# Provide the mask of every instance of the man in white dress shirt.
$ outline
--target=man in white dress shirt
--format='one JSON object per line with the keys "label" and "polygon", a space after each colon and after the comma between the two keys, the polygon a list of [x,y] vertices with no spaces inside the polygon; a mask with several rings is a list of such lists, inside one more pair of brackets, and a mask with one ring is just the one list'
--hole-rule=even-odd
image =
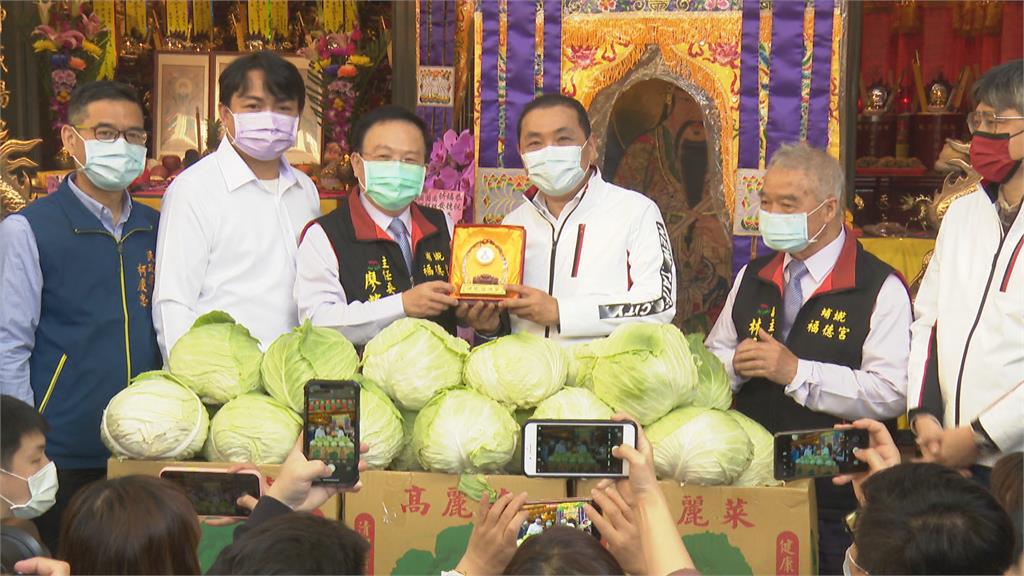
{"label": "man in white dress shirt", "polygon": [[442,211],[413,204],[423,190],[426,157],[430,148],[426,126],[418,116],[398,106],[382,106],[363,117],[353,131],[353,169],[361,188],[340,203],[338,209],[312,222],[301,238],[294,291],[301,319],[311,319],[314,324],[335,328],[356,345],[363,345],[385,327],[402,317],[431,319],[454,335],[458,324],[468,325],[484,334],[496,333],[500,324],[497,305],[480,302],[470,305],[452,298],[453,287],[448,283],[452,221]]}
{"label": "man in white dress shirt", "polygon": [[[842,421],[860,418],[891,419],[902,413],[906,405],[906,374],[910,342],[911,304],[907,289],[895,271],[866,251],[843,227],[843,173],[839,163],[825,152],[800,143],[782,146],[770,161],[761,194],[760,230],[766,244],[779,253],[756,259],[739,272],[723,311],[707,339],[707,347],[723,361],[731,378],[737,408],[773,432],[830,427]],[[840,573],[849,540],[842,526],[843,517],[857,506],[850,486],[838,487],[825,478],[816,483],[821,526],[820,565],[822,574]]]}
{"label": "man in white dress shirt", "polygon": [[319,216],[319,196],[311,179],[290,166],[282,155],[294,145],[298,123],[305,101],[305,83],[295,66],[272,52],[256,52],[235,60],[221,73],[219,114],[226,134],[218,149],[179,175],[169,187],[163,200],[157,251],[154,321],[159,342],[165,361],[175,343],[201,315],[214,310],[225,311],[257,337],[264,349],[298,324],[297,309],[292,294],[298,238],[306,223]]}

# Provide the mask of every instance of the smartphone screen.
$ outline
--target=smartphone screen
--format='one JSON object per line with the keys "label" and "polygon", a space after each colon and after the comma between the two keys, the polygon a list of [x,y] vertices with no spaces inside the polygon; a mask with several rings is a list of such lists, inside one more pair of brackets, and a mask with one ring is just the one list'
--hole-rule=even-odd
{"label": "smartphone screen", "polygon": [[623,461],[613,456],[612,449],[626,442],[635,445],[635,426],[631,423],[591,421],[529,421],[525,427],[524,468],[529,475],[572,476],[591,476],[608,477],[623,476],[628,473]]}
{"label": "smartphone screen", "polygon": [[523,508],[528,514],[517,536],[517,547],[531,537],[539,535],[546,530],[556,526],[565,526],[576,529],[591,535],[599,541],[601,537],[597,528],[587,516],[584,506],[589,502],[594,507],[594,502],[587,500],[566,500],[562,501],[528,502]]}
{"label": "smartphone screen", "polygon": [[854,457],[853,448],[865,448],[869,446],[869,439],[867,430],[853,429],[842,430],[830,429],[788,432],[775,434],[775,478],[781,480],[834,476],[840,474],[862,472],[867,470],[867,465]]}
{"label": "smartphone screen", "polygon": [[259,475],[243,472],[236,473],[196,470],[177,470],[169,469],[161,472],[160,477],[180,485],[192,502],[197,515],[204,516],[242,517],[250,515],[250,511],[237,505],[238,498],[247,494],[258,499],[261,495]]}
{"label": "smartphone screen", "polygon": [[307,383],[304,440],[306,457],[311,460],[321,460],[335,468],[333,476],[322,479],[320,483],[333,483],[352,486],[358,481],[359,439],[359,385],[352,381],[313,381]]}

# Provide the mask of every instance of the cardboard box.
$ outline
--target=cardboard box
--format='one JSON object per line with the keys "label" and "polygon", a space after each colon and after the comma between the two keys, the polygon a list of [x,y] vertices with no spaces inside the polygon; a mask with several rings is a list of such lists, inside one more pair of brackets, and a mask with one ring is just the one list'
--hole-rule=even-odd
{"label": "cardboard box", "polygon": [[[231,467],[232,463],[220,463],[200,461],[142,460],[134,460],[110,458],[108,462],[107,476],[113,478],[134,475],[159,476],[160,471],[166,467],[181,467],[211,469],[225,469]],[[338,519],[340,516],[341,496],[335,496],[329,500],[314,513],[330,519]],[[264,465],[257,467],[268,485],[272,484],[280,471],[281,465]]]}
{"label": "cardboard box", "polygon": [[[411,472],[371,471],[361,474],[363,489],[356,494],[344,494],[343,515],[345,523],[364,536],[371,544],[366,574],[438,574],[443,570],[452,570],[464,554],[472,528],[472,518],[478,505],[458,491],[459,475]],[[490,486],[497,491],[528,492],[530,501],[566,499],[568,483],[563,479],[532,479],[519,476],[487,476]]]}
{"label": "cardboard box", "polygon": [[[817,519],[813,481],[801,480],[778,487],[683,486],[675,482],[660,482],[673,516],[689,552],[701,574],[708,576],[722,574],[757,574],[790,575],[817,573]],[[597,480],[577,482],[576,493],[579,497],[588,497]]]}

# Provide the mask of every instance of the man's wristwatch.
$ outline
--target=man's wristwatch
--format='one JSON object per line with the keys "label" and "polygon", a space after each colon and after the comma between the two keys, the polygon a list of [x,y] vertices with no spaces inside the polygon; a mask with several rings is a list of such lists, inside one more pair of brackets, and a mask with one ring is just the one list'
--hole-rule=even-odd
{"label": "man's wristwatch", "polygon": [[972,430],[974,443],[981,452],[997,452],[999,451],[998,447],[992,440],[981,424],[979,419],[974,419],[970,425]]}

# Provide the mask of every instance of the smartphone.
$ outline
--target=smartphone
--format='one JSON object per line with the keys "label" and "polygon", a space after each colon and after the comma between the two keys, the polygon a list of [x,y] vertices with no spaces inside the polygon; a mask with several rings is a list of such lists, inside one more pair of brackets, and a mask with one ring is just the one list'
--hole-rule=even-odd
{"label": "smartphone", "polygon": [[867,448],[869,444],[868,430],[827,428],[823,429],[775,433],[774,440],[775,454],[774,473],[776,480],[790,480],[801,478],[829,477],[841,474],[864,472],[868,470],[867,464],[855,458],[853,452],[855,448]]}
{"label": "smartphone", "polygon": [[349,380],[340,381],[310,380],[305,388],[304,433],[304,455],[311,460],[321,460],[334,467],[333,475],[321,479],[316,483],[344,486],[354,486],[359,480],[358,468],[360,439],[359,426],[359,406],[360,388],[357,382]]}
{"label": "smartphone", "polygon": [[612,448],[625,443],[635,447],[637,436],[636,425],[632,422],[621,422],[606,420],[528,420],[523,427],[523,468],[525,476],[568,477],[628,477],[628,463],[612,455]]}
{"label": "smartphone", "polygon": [[225,469],[215,469],[176,467],[165,467],[160,471],[159,477],[181,486],[191,501],[198,516],[209,516],[243,518],[249,515],[250,511],[237,505],[237,499],[244,495],[249,495],[258,499],[261,495],[261,474],[254,470],[245,470],[233,473]]}
{"label": "smartphone", "polygon": [[584,499],[570,499],[549,501],[527,502],[522,509],[527,512],[527,516],[517,535],[517,547],[531,537],[542,534],[545,530],[557,526],[566,526],[577,529],[592,536],[600,542],[601,537],[597,527],[587,516],[584,506],[588,503],[593,507],[598,508],[593,501]]}

